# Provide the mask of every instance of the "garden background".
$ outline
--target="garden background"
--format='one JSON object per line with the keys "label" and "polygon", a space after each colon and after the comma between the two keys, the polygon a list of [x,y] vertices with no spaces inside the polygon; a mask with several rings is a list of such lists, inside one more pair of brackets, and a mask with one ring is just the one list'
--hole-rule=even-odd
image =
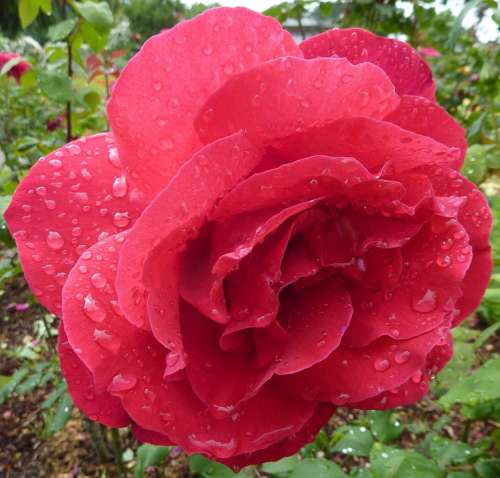
{"label": "garden background", "polygon": [[[486,193],[494,212],[493,243],[495,272],[479,310],[454,331],[455,357],[434,381],[430,395],[415,406],[384,412],[358,412],[340,408],[326,428],[296,456],[244,470],[237,474],[198,455],[187,458],[179,448],[151,446],[136,442],[127,429],[111,431],[87,420],[73,405],[60,374],[55,348],[57,319],[37,304],[23,279],[12,238],[0,218],[0,477],[148,477],[275,478],[500,478],[500,174],[500,89],[499,4],[496,0],[416,1],[372,0],[328,1],[307,0],[278,3],[259,1],[221,2],[251,7],[276,17],[298,40],[329,28],[357,26],[410,42],[430,64],[437,80],[437,99],[467,130],[469,149],[463,173]],[[172,0],[0,0],[0,213],[5,209],[19,181],[37,159],[71,139],[108,129],[104,109],[112,84],[129,58],[137,51],[146,38],[213,5]],[[17,52],[19,57],[2,57],[2,52]]]}

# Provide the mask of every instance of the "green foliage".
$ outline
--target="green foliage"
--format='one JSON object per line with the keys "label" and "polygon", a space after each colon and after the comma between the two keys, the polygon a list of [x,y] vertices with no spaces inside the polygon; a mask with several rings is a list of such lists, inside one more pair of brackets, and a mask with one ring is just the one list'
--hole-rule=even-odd
{"label": "green foliage", "polygon": [[137,462],[134,473],[134,478],[143,478],[146,468],[159,465],[163,462],[170,452],[171,451],[171,447],[156,446],[148,444],[145,444],[140,446],[137,450]]}

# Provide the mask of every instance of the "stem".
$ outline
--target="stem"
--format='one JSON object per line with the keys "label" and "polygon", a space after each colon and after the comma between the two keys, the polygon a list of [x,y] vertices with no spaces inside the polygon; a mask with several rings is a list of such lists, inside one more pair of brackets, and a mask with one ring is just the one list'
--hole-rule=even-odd
{"label": "stem", "polygon": [[100,427],[96,423],[92,421],[87,419],[86,421],[88,428],[88,430],[92,438],[101,464],[107,463],[109,457],[103,435]]}
{"label": "stem", "polygon": [[[68,100],[66,104],[66,141],[69,142],[72,140],[72,126],[71,113],[72,109],[71,100]],[[67,67],[67,75],[71,82],[73,74],[72,61],[72,54],[71,41],[69,37],[66,41],[67,49],[68,62]],[[64,21],[67,17],[67,0],[61,0],[61,15]]]}
{"label": "stem", "polygon": [[54,338],[51,333],[50,331],[50,327],[46,319],[45,315],[42,315],[42,321],[44,325],[45,330],[47,334],[47,341],[49,348],[54,356],[57,356],[57,352],[56,347],[54,340]]}
{"label": "stem", "polygon": [[305,32],[304,29],[302,22],[302,16],[299,14],[298,13],[297,18],[298,25],[302,40],[305,40],[306,38]]}
{"label": "stem", "polygon": [[111,431],[112,445],[113,449],[114,459],[117,469],[117,474],[118,478],[125,478],[126,475],[122,457],[122,451],[121,440],[119,434],[118,429],[114,428]]}
{"label": "stem", "polygon": [[463,432],[462,439],[463,442],[468,443],[469,435],[471,424],[471,420],[466,420],[465,425]]}

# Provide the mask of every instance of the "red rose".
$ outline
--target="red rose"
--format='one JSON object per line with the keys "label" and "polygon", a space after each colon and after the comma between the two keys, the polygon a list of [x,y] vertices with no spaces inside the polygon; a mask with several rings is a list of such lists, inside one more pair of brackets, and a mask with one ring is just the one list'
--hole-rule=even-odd
{"label": "red rose", "polygon": [[245,9],[216,8],[149,39],[120,75],[107,108],[112,132],[75,141],[39,161],[20,185],[6,216],[18,245],[27,280],[41,303],[62,318],[59,341],[62,369],[76,404],[93,419],[115,428],[131,424],[139,440],[180,445],[189,453],[201,452],[234,466],[275,459],[295,452],[317,432],[338,404],[363,409],[382,409],[415,402],[427,392],[429,379],[451,356],[450,328],[477,307],[492,271],[488,239],[492,218],[486,201],[477,188],[458,173],[467,147],[462,129],[434,100],[434,83],[428,66],[409,45],[358,29],[331,30],[297,45],[276,21]]}
{"label": "red rose", "polygon": [[[10,69],[7,74],[15,79],[19,85],[21,78],[31,66],[29,62],[22,60]],[[19,54],[11,52],[0,52],[0,69],[9,61],[15,58],[22,58]]]}

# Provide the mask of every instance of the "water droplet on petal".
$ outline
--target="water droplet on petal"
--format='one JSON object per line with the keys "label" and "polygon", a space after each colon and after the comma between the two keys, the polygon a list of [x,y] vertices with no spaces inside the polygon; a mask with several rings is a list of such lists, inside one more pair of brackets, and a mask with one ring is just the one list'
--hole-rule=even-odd
{"label": "water droplet on petal", "polygon": [[83,309],[85,313],[89,318],[95,322],[101,322],[106,318],[106,313],[89,293],[84,299]]}
{"label": "water droplet on petal", "polygon": [[108,386],[108,391],[111,393],[121,392],[130,390],[136,386],[137,382],[137,378],[133,374],[129,373],[119,373],[113,377],[112,383]]}
{"label": "water droplet on petal", "polygon": [[116,147],[111,147],[109,150],[108,155],[108,159],[112,165],[118,168],[121,168],[121,161],[120,161]]}
{"label": "water droplet on petal", "polygon": [[114,336],[109,332],[104,330],[94,329],[94,338],[97,344],[106,350],[115,354],[117,353],[120,347],[120,339]]}
{"label": "water droplet on petal", "polygon": [[62,236],[58,232],[54,231],[49,231],[46,240],[48,247],[54,250],[58,250],[62,248],[64,244],[64,240]]}
{"label": "water droplet on petal", "polygon": [[412,302],[412,306],[415,311],[423,313],[428,313],[433,311],[437,308],[437,303],[436,292],[430,289],[426,289],[424,292],[416,293],[413,297]]}
{"label": "water droplet on petal", "polygon": [[385,371],[390,368],[390,363],[388,359],[384,358],[376,358],[373,365],[375,370],[381,372]]}
{"label": "water droplet on petal", "polygon": [[130,220],[127,212],[116,212],[113,217],[113,224],[118,227],[123,228],[127,226],[129,224]]}
{"label": "water droplet on petal", "polygon": [[123,175],[120,176],[115,178],[115,179],[112,186],[112,190],[113,196],[119,198],[124,197],[127,193],[127,184],[126,177]]}
{"label": "water droplet on petal", "polygon": [[411,355],[410,351],[402,350],[397,352],[396,352],[394,356],[394,361],[398,364],[402,364],[406,363],[409,359]]}
{"label": "water droplet on petal", "polygon": [[107,282],[105,277],[101,274],[101,273],[97,272],[91,275],[90,279],[91,281],[93,286],[99,289],[101,289],[105,287]]}

